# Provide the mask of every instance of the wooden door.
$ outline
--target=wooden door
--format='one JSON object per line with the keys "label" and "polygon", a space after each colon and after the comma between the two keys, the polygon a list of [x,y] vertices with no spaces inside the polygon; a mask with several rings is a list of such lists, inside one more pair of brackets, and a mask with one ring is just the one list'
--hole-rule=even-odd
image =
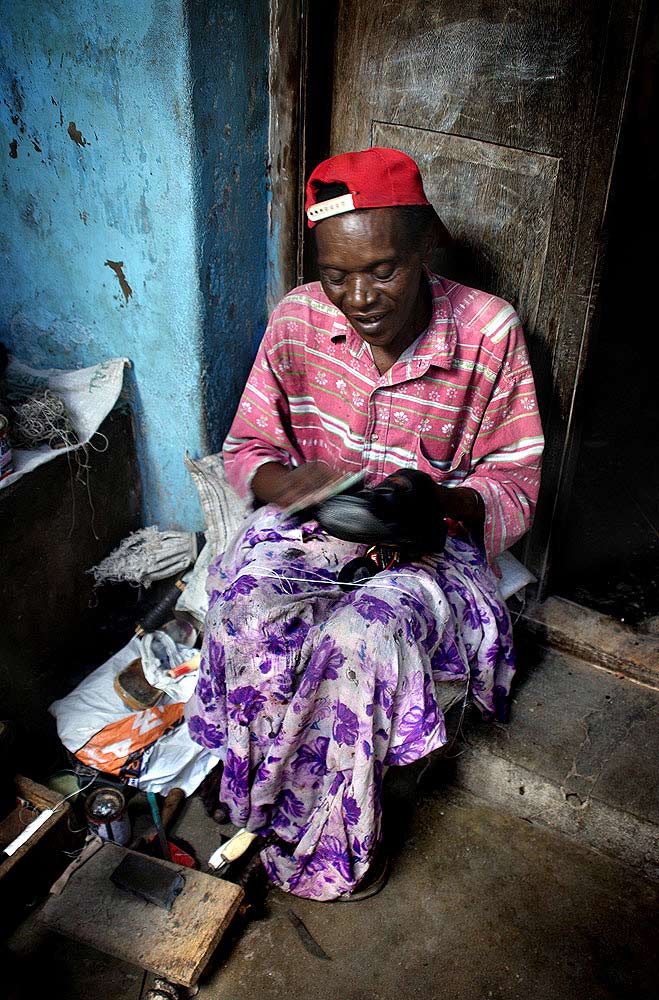
{"label": "wooden door", "polygon": [[[459,257],[446,264],[445,273],[506,297],[515,305],[525,325],[540,398],[547,443],[541,498],[534,526],[520,553],[545,590],[553,525],[568,490],[575,394],[578,390],[596,293],[602,226],[639,19],[641,0],[531,0],[516,4],[495,0],[341,0],[334,4],[308,5],[307,91],[316,95],[313,106],[307,104],[303,167],[306,175],[321,156],[377,145],[398,147],[413,156],[420,165],[428,194],[459,247]],[[333,46],[333,72],[327,76],[327,50]]]}

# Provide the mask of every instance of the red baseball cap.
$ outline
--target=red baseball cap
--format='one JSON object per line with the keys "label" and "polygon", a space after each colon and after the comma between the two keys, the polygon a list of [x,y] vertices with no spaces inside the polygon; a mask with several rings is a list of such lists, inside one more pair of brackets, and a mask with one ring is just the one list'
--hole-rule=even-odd
{"label": "red baseball cap", "polygon": [[[325,160],[316,167],[309,178],[306,188],[305,210],[310,229],[325,218],[358,209],[430,204],[425,194],[419,168],[413,159],[401,151],[391,148],[373,147],[366,150],[341,154]],[[350,193],[321,202],[316,201],[318,182],[323,183],[344,183]]]}

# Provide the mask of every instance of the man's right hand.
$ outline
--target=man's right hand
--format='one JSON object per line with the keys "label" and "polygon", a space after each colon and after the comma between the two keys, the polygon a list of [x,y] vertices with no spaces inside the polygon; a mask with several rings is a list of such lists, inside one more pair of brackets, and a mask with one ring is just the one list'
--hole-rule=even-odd
{"label": "man's right hand", "polygon": [[340,475],[323,462],[310,462],[291,470],[278,463],[267,463],[258,469],[252,482],[252,490],[256,498],[263,503],[273,503],[283,509],[298,503],[315,491],[339,479]]}

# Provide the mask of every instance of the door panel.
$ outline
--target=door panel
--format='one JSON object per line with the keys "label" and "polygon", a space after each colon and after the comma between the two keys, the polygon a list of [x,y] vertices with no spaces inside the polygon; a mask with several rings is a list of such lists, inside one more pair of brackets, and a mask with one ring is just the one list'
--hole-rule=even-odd
{"label": "door panel", "polygon": [[339,4],[332,145],[358,147],[367,135],[367,123],[374,119],[417,125],[554,155],[588,124],[590,106],[596,94],[598,73],[609,20],[609,4],[596,0],[527,0],[518,6],[499,0],[342,0]]}
{"label": "door panel", "polygon": [[[334,50],[332,94],[321,113],[331,104],[329,152],[334,153],[380,144],[400,147],[419,160],[430,198],[471,262],[471,281],[514,302],[525,324],[547,438],[542,491],[534,526],[521,554],[545,587],[553,524],[570,488],[572,415],[587,351],[589,325],[596,299],[601,231],[638,25],[641,0],[533,0],[515,5],[499,0],[339,0],[331,6]],[[446,274],[465,280],[463,273]]]}
{"label": "door panel", "polygon": [[449,134],[373,122],[372,145],[398,148],[414,157],[427,181],[426,192],[453,238],[465,253],[469,263],[469,279],[478,287],[494,291],[515,305],[525,326],[535,325],[541,291],[552,216],[559,162],[556,158]]}

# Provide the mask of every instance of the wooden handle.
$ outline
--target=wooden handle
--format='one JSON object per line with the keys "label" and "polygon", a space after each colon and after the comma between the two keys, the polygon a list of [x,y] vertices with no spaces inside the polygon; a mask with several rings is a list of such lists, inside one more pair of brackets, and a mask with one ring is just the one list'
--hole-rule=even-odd
{"label": "wooden handle", "polygon": [[185,793],[180,787],[174,787],[167,793],[160,813],[162,826],[166,830],[173,820],[185,798]]}

